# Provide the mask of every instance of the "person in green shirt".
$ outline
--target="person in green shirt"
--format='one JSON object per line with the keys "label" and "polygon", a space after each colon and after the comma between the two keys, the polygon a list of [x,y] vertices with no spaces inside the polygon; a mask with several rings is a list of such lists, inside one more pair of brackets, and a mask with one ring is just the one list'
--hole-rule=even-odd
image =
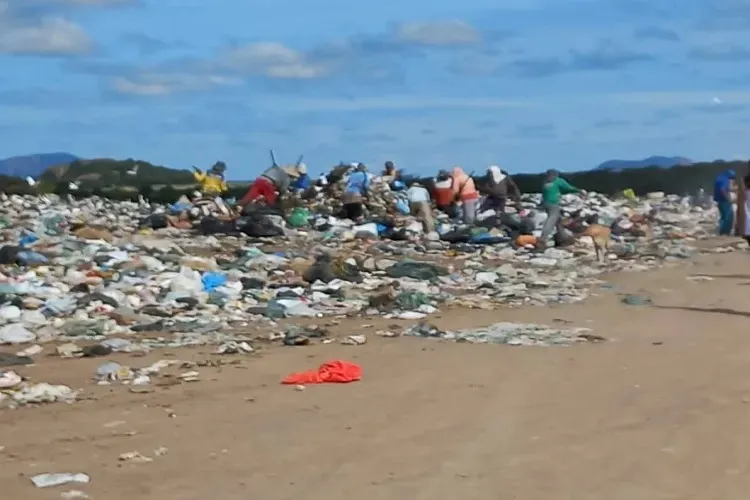
{"label": "person in green shirt", "polygon": [[541,235],[538,241],[544,246],[548,238],[555,230],[560,231],[562,228],[562,217],[560,201],[563,194],[574,193],[584,194],[585,192],[571,185],[558,175],[560,173],[555,170],[548,170],[545,179],[542,189],[542,204],[547,214],[547,218],[543,226]]}

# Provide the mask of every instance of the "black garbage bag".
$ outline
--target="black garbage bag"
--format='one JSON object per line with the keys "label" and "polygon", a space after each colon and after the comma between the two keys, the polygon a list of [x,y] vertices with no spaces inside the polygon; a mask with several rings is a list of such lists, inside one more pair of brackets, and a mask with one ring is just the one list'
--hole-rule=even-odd
{"label": "black garbage bag", "polygon": [[278,226],[265,214],[258,212],[254,212],[249,215],[239,217],[235,222],[235,226],[236,230],[249,236],[254,237],[270,237],[283,236],[284,232],[283,228]]}
{"label": "black garbage bag", "polygon": [[406,241],[410,238],[405,228],[392,228],[392,227],[385,230],[381,236],[384,238],[389,239],[393,241]]}
{"label": "black garbage bag", "polygon": [[476,226],[488,229],[504,227],[502,215],[493,215],[475,223]]}
{"label": "black garbage bag", "polygon": [[23,247],[12,245],[6,245],[0,248],[0,264],[11,265],[18,264],[20,260],[18,255],[23,251]]}
{"label": "black garbage bag", "polygon": [[472,237],[471,232],[467,229],[460,229],[458,230],[450,231],[441,235],[440,236],[440,240],[453,244],[462,243],[469,243]]}
{"label": "black garbage bag", "polygon": [[151,214],[140,221],[139,226],[143,228],[148,228],[156,230],[161,229],[168,227],[168,220],[166,214]]}
{"label": "black garbage bag", "polygon": [[229,221],[221,220],[210,216],[202,219],[198,225],[199,232],[204,235],[221,234],[228,235],[236,233],[235,225],[233,221]]}
{"label": "black garbage bag", "polygon": [[387,269],[386,273],[389,277],[396,278],[402,278],[406,277],[421,280],[431,280],[441,276],[444,276],[449,274],[447,269],[430,263],[413,261],[402,261]]}

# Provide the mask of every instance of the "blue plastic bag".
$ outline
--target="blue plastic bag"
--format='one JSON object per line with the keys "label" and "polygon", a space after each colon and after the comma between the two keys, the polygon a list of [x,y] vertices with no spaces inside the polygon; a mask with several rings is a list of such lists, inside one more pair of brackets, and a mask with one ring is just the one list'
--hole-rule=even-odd
{"label": "blue plastic bag", "polygon": [[400,199],[398,199],[395,204],[396,208],[400,213],[404,215],[408,215],[410,213],[410,209],[409,204],[406,200]]}
{"label": "blue plastic bag", "polygon": [[33,233],[26,233],[20,238],[19,243],[20,246],[26,246],[38,241],[39,238]]}
{"label": "blue plastic bag", "polygon": [[23,265],[43,264],[50,262],[47,257],[37,252],[29,251],[21,251],[18,255],[18,259]]}
{"label": "blue plastic bag", "polygon": [[203,274],[202,279],[203,290],[207,292],[211,292],[218,288],[222,286],[227,282],[227,278],[224,274],[212,272],[207,272]]}

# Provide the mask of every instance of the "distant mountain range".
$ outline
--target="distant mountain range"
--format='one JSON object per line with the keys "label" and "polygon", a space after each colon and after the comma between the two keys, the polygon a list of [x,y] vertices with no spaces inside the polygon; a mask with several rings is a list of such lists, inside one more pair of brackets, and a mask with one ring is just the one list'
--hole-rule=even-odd
{"label": "distant mountain range", "polygon": [[616,159],[607,161],[599,165],[595,170],[619,171],[623,170],[650,167],[670,168],[676,166],[682,166],[694,164],[692,160],[682,157],[651,156],[642,160],[622,160]]}
{"label": "distant mountain range", "polygon": [[57,152],[12,157],[0,161],[0,175],[13,176],[24,178],[28,176],[35,178],[39,176],[49,168],[54,166],[70,164],[79,158],[69,153]]}

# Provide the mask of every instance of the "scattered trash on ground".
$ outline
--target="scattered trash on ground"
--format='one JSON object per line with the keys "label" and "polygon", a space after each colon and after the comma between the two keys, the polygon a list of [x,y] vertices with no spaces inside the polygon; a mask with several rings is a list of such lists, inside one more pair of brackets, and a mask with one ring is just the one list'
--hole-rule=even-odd
{"label": "scattered trash on ground", "polygon": [[[506,207],[506,213],[481,211],[474,226],[466,226],[446,214],[434,210],[434,231],[429,231],[404,208],[405,193],[376,178],[362,222],[340,218],[342,181],[334,181],[326,190],[289,198],[285,211],[260,206],[231,221],[197,208],[186,198],[171,206],[93,198],[77,200],[55,196],[0,196],[0,213],[6,242],[0,247],[0,346],[7,352],[0,352],[0,407],[60,402],[73,403],[81,391],[50,381],[26,380],[24,368],[45,356],[58,356],[75,363],[78,358],[102,358],[92,378],[99,385],[128,385],[131,391],[202,381],[200,365],[168,359],[149,365],[125,366],[111,357],[126,352],[137,365],[137,355],[183,347],[209,346],[208,367],[249,360],[270,344],[298,348],[317,343],[367,344],[367,336],[352,331],[338,339],[320,326],[293,322],[337,321],[344,317],[378,318],[418,321],[406,334],[468,342],[519,345],[566,345],[598,338],[581,330],[501,323],[482,329],[442,332],[424,327],[434,316],[451,308],[469,310],[576,303],[611,287],[599,279],[602,272],[647,270],[683,261],[700,252],[730,252],[746,244],[730,242],[719,248],[700,250],[693,243],[714,234],[716,211],[690,203],[690,199],[656,193],[639,200],[634,197],[611,199],[596,193],[562,197],[561,205],[569,227],[594,219],[612,229],[608,260],[597,262],[591,237],[567,238],[564,246],[537,246],[545,218],[538,194],[523,195],[519,207]],[[358,376],[336,363],[292,386]],[[628,305],[648,305],[649,298],[628,295],[623,301]],[[392,328],[374,333],[381,337],[397,337],[404,333]]]}

